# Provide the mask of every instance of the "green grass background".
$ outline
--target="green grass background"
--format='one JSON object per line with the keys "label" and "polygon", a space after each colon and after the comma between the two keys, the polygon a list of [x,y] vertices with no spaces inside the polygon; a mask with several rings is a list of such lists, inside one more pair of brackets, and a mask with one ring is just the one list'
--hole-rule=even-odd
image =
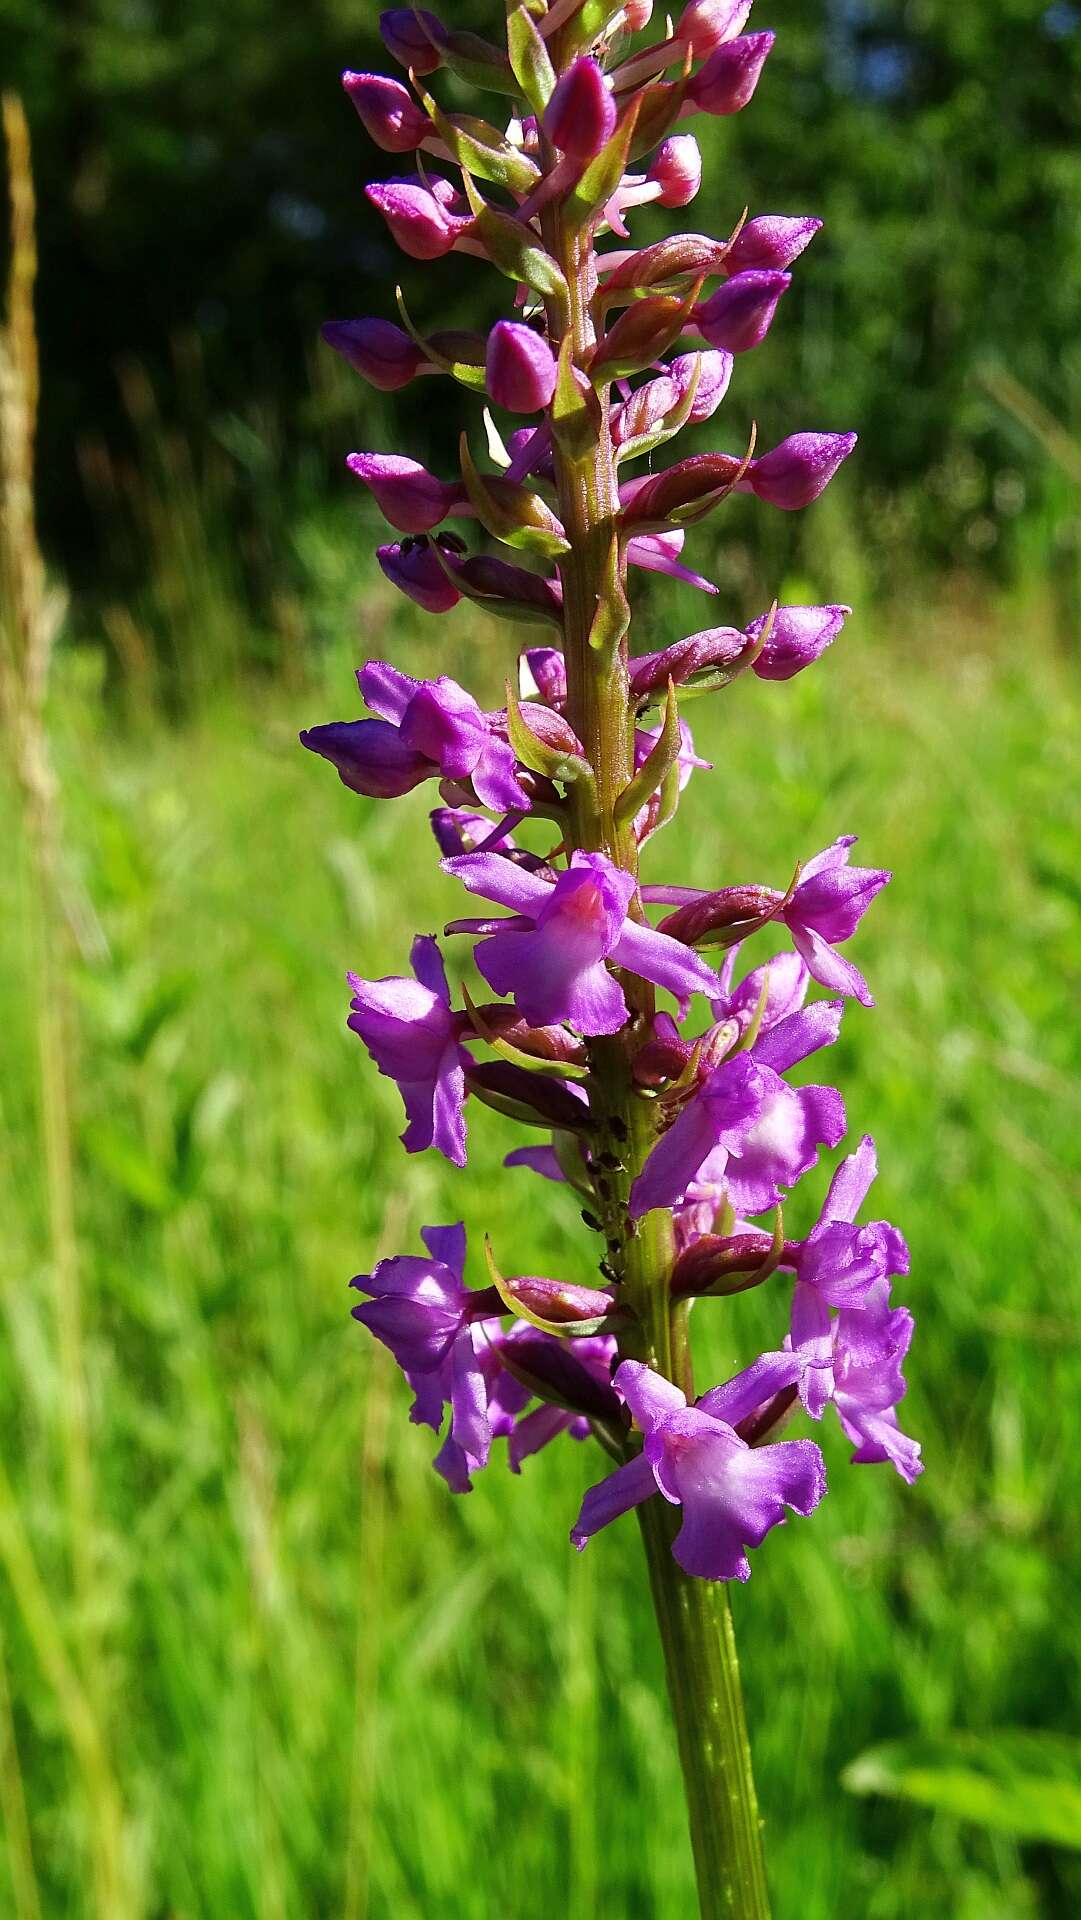
{"label": "green grass background", "polygon": [[[364,648],[422,670],[467,671],[494,698],[512,643],[469,613],[427,624],[372,597],[357,642],[330,648],[299,687],[220,695],[175,729],[138,712],[122,723],[98,683],[93,654],[60,653],[52,723],[65,823],[80,1246],[96,1504],[94,1621],[106,1654],[102,1713],[147,1920],[635,1918],[686,1920],[694,1897],[679,1785],[634,1521],[624,1521],[575,1557],[566,1532],[601,1456],[564,1442],[511,1478],[498,1458],[466,1500],[448,1497],[390,1360],[349,1320],[347,1280],[383,1252],[414,1247],[421,1223],[465,1217],[475,1241],[489,1230],[503,1269],[588,1277],[588,1253],[570,1196],[499,1165],[514,1129],[476,1108],[468,1173],[400,1153],[398,1099],[345,1030],[344,971],[403,971],[411,929],[437,929],[456,904],[431,855],[424,792],[380,806],[358,800],[294,744],[298,725],[357,711],[349,674]],[[819,1514],[770,1536],[734,1606],[779,1920],[1061,1917],[1081,1911],[1078,1856],[1014,1844],[941,1815],[844,1794],[838,1774],[867,1744],[904,1732],[1074,1725],[1080,1645],[1081,1352],[1077,1322],[1077,709],[1054,624],[1030,608],[979,612],[962,595],[856,620],[816,670],[781,688],[746,682],[689,712],[717,772],[696,778],[649,870],[693,882],[787,881],[794,863],[845,830],[861,833],[860,856],[897,872],[854,945],[880,1003],[873,1014],[851,1005],[829,1072],[881,1149],[878,1207],[907,1230],[914,1267],[901,1292],[919,1319],[904,1420],[924,1442],[927,1474],[910,1490],[886,1469],[851,1468],[835,1427],[823,1433],[832,1490]],[[84,1627],[70,1606],[59,1379],[40,1165],[25,878],[13,791],[0,784],[0,993],[4,1010],[0,1104],[0,1407],[4,1454],[55,1631],[74,1648]],[[85,1783],[35,1620],[0,1576],[0,1620],[11,1717],[0,1739],[0,1787],[9,1857],[23,1798],[42,1915],[90,1914]],[[785,1297],[770,1290],[697,1310],[703,1386],[780,1339]],[[790,1208],[794,1231],[813,1219],[824,1170]],[[0,1913],[27,1898],[0,1861]]]}

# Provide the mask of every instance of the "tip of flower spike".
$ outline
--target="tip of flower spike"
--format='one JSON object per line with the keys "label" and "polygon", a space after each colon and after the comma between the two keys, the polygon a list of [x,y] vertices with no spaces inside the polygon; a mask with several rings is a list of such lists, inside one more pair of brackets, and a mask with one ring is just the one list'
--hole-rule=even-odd
{"label": "tip of flower spike", "polygon": [[586,162],[604,147],[615,128],[617,112],[612,92],[597,61],[589,56],[582,56],[571,65],[559,80],[545,110],[544,130],[555,145],[572,159]]}

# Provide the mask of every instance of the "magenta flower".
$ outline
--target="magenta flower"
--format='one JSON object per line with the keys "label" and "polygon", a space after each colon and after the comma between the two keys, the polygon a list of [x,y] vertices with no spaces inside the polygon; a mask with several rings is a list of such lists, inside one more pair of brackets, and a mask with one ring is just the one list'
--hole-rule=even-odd
{"label": "magenta flower", "polygon": [[430,123],[421,108],[402,84],[389,77],[346,70],[342,75],[342,85],[370,137],[382,149],[389,152],[415,151],[431,133]]}
{"label": "magenta flower", "polygon": [[440,481],[419,463],[403,456],[356,452],[349,455],[346,463],[351,472],[369,488],[380,510],[391,525],[408,534],[426,533],[455,511],[460,511],[467,505],[463,488]]}
{"label": "magenta flower", "polygon": [[381,1074],[397,1082],[409,1122],[401,1139],[408,1153],[434,1147],[456,1166],[466,1165],[466,1132],[463,1110],[466,1095],[463,1068],[468,1058],[460,1044],[443,963],[434,937],[417,936],[410,952],[415,979],[391,977],[369,982],[350,972],[348,977],[353,996],[348,1024],[363,1042]]}
{"label": "magenta flower", "polygon": [[377,318],[361,318],[349,321],[325,322],[320,329],[323,340],[338,353],[373,386],[382,391],[394,391],[410,383],[424,363],[424,356],[407,333],[391,322]]}
{"label": "magenta flower", "polygon": [[888,1280],[877,1280],[860,1309],[842,1309],[835,1324],[833,1356],[833,1398],[843,1430],[857,1448],[851,1459],[856,1464],[890,1462],[902,1478],[911,1484],[923,1472],[920,1444],[900,1431],[895,1408],[908,1390],[901,1369],[911,1341],[914,1323],[907,1308],[890,1308]]}
{"label": "magenta flower", "polygon": [[780,1202],[783,1188],[792,1186],[817,1160],[818,1145],[836,1146],[846,1128],[843,1102],[836,1090],[816,1085],[793,1090],[780,1074],[838,1036],[840,1002],[824,1002],[787,1016],[759,1035],[750,1051],[723,1062],[710,1073],[651,1152],[631,1190],[630,1211],[635,1218],[655,1208],[676,1205],[696,1178],[724,1184],[731,1203],[738,1213],[757,1214]]}
{"label": "magenta flower", "polygon": [[[490,1340],[501,1332],[499,1324],[484,1317],[492,1311],[486,1295],[477,1295],[462,1284],[467,1241],[463,1225],[423,1228],[421,1236],[431,1257],[399,1256],[379,1262],[372,1274],[355,1276],[350,1285],[373,1297],[351,1311],[390,1351],[416,1393],[410,1418],[439,1432],[447,1404],[452,1412],[448,1436],[436,1464],[454,1491],[469,1491],[469,1474],[487,1464],[493,1435],[488,1405],[499,1368]],[[523,1405],[529,1394],[516,1396]]]}
{"label": "magenta flower", "polygon": [[884,1221],[857,1228],[854,1220],[877,1173],[877,1163],[873,1140],[865,1135],[856,1152],[840,1163],[831,1183],[818,1220],[807,1239],[786,1252],[785,1264],[794,1265],[797,1278],[793,1299],[790,1344],[804,1364],[799,1393],[808,1412],[818,1419],[832,1391],[833,1335],[829,1308],[862,1309],[879,1282],[909,1272],[908,1248],[899,1231]]}
{"label": "magenta flower", "polygon": [[646,178],[659,188],[658,203],[666,208],[680,208],[690,203],[700,190],[702,175],[702,158],[697,140],[691,134],[672,135],[661,144],[653,158]]}
{"label": "magenta flower", "polygon": [[712,1010],[716,1022],[734,1022],[741,1038],[757,1020],[759,1036],[766,1033],[803,1007],[809,984],[809,975],[801,958],[796,953],[781,953],[748,973],[738,985],[733,986],[733,975],[740,947],[736,946],[727,951],[721,970],[722,995],[713,1001]]}
{"label": "magenta flower", "polygon": [[739,274],[748,270],[773,271],[786,269],[806,248],[822,226],[822,220],[812,217],[793,217],[778,215],[762,215],[745,223],[723,262],[726,274]]}
{"label": "magenta flower", "polygon": [[712,348],[725,350],[731,353],[742,353],[760,344],[767,334],[782,296],[791,284],[791,275],[782,271],[753,269],[739,272],[720,286],[709,298],[695,306],[692,312],[693,323]]}
{"label": "magenta flower", "polygon": [[711,969],[686,947],[627,917],[636,886],[632,876],[613,865],[604,855],[575,852],[569,868],[550,883],[495,854],[479,853],[445,859],[444,869],[458,877],[469,890],[514,911],[514,923],[483,922],[485,937],[475,951],[476,965],[496,993],[511,994],[526,1019],[535,1024],[566,1021],[588,1036],[616,1032],[628,1018],[623,991],[604,963],[622,966],[683,998],[694,992],[715,993],[719,982]]}
{"label": "magenta flower", "polygon": [[436,180],[427,186],[417,176],[368,185],[365,190],[367,199],[383,216],[396,243],[407,256],[423,261],[435,260],[449,253],[472,226],[472,216],[456,210],[456,197],[447,187],[447,183]]}
{"label": "magenta flower", "polygon": [[687,95],[691,106],[712,115],[728,116],[742,110],[752,98],[775,38],[773,32],[761,32],[732,39],[717,47],[690,83]]}
{"label": "magenta flower", "polygon": [[372,661],[358,672],[358,683],[367,705],[387,722],[397,726],[404,746],[427,757],[433,771],[452,781],[470,781],[481,803],[503,812],[516,807],[528,812],[531,800],[517,778],[514,753],[498,730],[502,718],[484,714],[471,694],[445,675],[433,681],[419,681],[384,662]]}
{"label": "magenta flower", "polygon": [[851,937],[871,902],[892,877],[888,871],[847,867],[848,851],[857,836],[844,836],[805,864],[790,896],[766,887],[728,888],[709,894],[680,889],[647,888],[645,898],[678,901],[677,909],[662,921],[661,930],[690,943],[707,940],[713,930],[753,926],[759,918],[783,920],[812,977],[832,991],[859,999],[866,1007],[874,1004],[860,970],[835,951],[836,946]]}
{"label": "magenta flower", "polygon": [[599,1529],[657,1492],[683,1510],[683,1523],[673,1545],[674,1557],[687,1574],[706,1579],[747,1581],[751,1573],[745,1549],[759,1546],[774,1526],[784,1521],[786,1507],[805,1517],[816,1507],[827,1489],[821,1450],[809,1440],[784,1441],[751,1449],[735,1427],[775,1391],[785,1369],[750,1370],[689,1406],[681,1390],[642,1364],[628,1359],[617,1369],[613,1382],[645,1436],[644,1451],[587,1493],[570,1539],[580,1550]]}
{"label": "magenta flower", "polygon": [[[777,607],[767,639],[758,657],[752,664],[752,671],[762,680],[783,681],[791,678],[819,657],[838,635],[852,609],[843,605]],[[747,639],[756,640],[766,626],[769,616],[765,613],[749,623],[745,630]]]}
{"label": "magenta flower", "polygon": [[543,409],[551,401],[556,379],[556,363],[547,342],[532,328],[516,322],[499,321],[489,334],[486,359],[486,382],[488,393],[495,403],[511,412],[528,413]]}
{"label": "magenta flower", "polygon": [[800,879],[781,915],[812,977],[828,989],[857,999],[865,1006],[874,1006],[866,980],[852,962],[836,953],[835,947],[851,938],[868,907],[893,876],[887,871],[848,866],[849,850],[858,836],[842,836],[802,867]]}
{"label": "magenta flower", "polygon": [[806,432],[789,436],[770,452],[752,461],[740,486],[768,504],[789,511],[802,509],[817,499],[857,443],[856,433],[835,434]]}
{"label": "magenta flower", "polygon": [[733,40],[740,33],[751,11],[752,0],[690,0],[677,23],[675,38],[690,50],[696,60],[705,58],[719,46]]}

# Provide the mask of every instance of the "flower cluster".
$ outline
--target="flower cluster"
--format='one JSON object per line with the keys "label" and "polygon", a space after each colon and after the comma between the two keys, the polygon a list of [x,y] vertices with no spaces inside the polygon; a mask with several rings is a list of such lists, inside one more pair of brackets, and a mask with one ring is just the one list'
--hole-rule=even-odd
{"label": "flower cluster", "polygon": [[[347,463],[393,531],[377,558],[388,581],[427,613],[473,601],[525,629],[523,650],[494,711],[446,674],[424,682],[376,659],[357,673],[366,716],[315,726],[300,736],[356,794],[388,801],[435,781],[432,827],[445,875],[483,907],[449,920],[490,994],[452,994],[436,937],[417,936],[410,976],[351,980],[350,1028],[402,1095],[407,1152],[434,1149],[464,1167],[470,1099],[543,1134],[506,1158],[575,1192],[595,1248],[590,1284],[500,1273],[490,1247],[483,1283],[467,1286],[464,1228],[426,1228],[426,1255],[390,1258],[352,1282],[366,1297],[353,1313],[393,1353],[415,1395],[412,1418],[444,1434],[436,1465],[454,1491],[465,1491],[502,1436],[512,1468],[560,1434],[596,1437],[618,1465],[585,1495],[574,1544],[655,1495],[683,1509],[672,1552],[691,1576],[747,1579],[747,1553],[790,1511],[807,1516],[826,1490],[817,1443],[776,1437],[792,1415],[835,1412],[859,1462],[889,1462],[909,1482],[920,1473],[919,1447],[897,1424],[912,1318],[889,1294],[909,1265],[903,1237],[887,1222],[856,1223],[877,1168],[868,1136],[835,1169],[816,1223],[802,1240],[786,1237],[782,1208],[848,1129],[840,1092],[790,1074],[836,1041],[846,1001],[874,1002],[846,947],[889,873],[851,863],[852,835],[803,860],[787,887],[739,882],[704,891],[641,879],[640,853],[673,816],[701,760],[681,711],[688,699],[726,689],[744,672],[783,682],[816,662],[843,628],[847,606],[773,606],[741,626],[717,625],[638,656],[629,647],[631,569],[665,573],[717,593],[683,558],[687,534],[736,491],[787,512],[812,504],[854,447],[854,434],[799,430],[761,453],[754,443],[657,464],[659,449],[722,409],[738,357],[765,339],[818,219],[759,214],[720,239],[694,232],[635,247],[629,225],[636,207],[685,208],[700,187],[701,160],[688,117],[737,113],[751,100],[774,42],[770,32],[745,32],[750,0],[695,0],[652,38],[650,1],[552,0],[509,8],[506,45],[493,45],[416,8],[384,13],[381,37],[404,77],[346,72],[343,87],[375,145],[411,169],[366,189],[402,252],[424,262],[462,251],[494,267],[514,288],[512,313],[483,334],[419,331],[407,313],[328,322],[325,341],[380,390],[440,375],[487,399],[484,464],[463,435],[458,472],[444,478],[397,452],[354,452]],[[728,1382],[697,1396],[672,1331],[695,1299],[728,1297],[768,1282],[786,1296],[777,1345]],[[429,91],[442,71],[510,105],[500,123],[443,109]]]}

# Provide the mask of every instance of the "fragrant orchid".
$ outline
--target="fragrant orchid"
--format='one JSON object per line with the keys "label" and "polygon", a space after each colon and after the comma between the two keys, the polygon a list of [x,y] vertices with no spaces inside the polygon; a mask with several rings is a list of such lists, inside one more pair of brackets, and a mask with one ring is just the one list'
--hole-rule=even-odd
{"label": "fragrant orchid", "polygon": [[[747,29],[751,0],[695,0],[654,26],[650,0],[511,2],[499,46],[421,9],[390,9],[379,28],[401,78],[347,71],[342,84],[365,129],[398,172],[366,189],[399,250],[422,263],[461,253],[501,274],[508,302],[478,333],[419,327],[407,312],[327,322],[326,344],[380,392],[444,375],[485,407],[483,428],[462,435],[457,470],[434,470],[409,451],[355,451],[347,464],[391,530],[376,556],[386,582],[427,615],[523,631],[521,648],[485,665],[483,700],[445,673],[420,680],[379,659],[358,670],[365,717],[310,727],[300,738],[358,795],[385,800],[439,782],[431,823],[447,884],[488,904],[483,915],[447,914],[494,1001],[451,992],[434,936],[413,942],[413,977],[351,978],[350,1027],[403,1097],[406,1150],[437,1149],[457,1168],[466,1162],[465,1099],[530,1132],[504,1159],[543,1178],[553,1205],[575,1202],[593,1242],[591,1283],[503,1271],[512,1248],[487,1244],[471,1285],[463,1227],[425,1228],[426,1255],[390,1258],[357,1279],[356,1319],[391,1350],[414,1392],[413,1419],[443,1435],[435,1464],[453,1491],[466,1492],[504,1439],[511,1470],[563,1436],[599,1440],[614,1467],[587,1492],[572,1537],[577,1546],[633,1509],[646,1544],[687,1777],[705,1913],[765,1920],[765,1878],[723,1590],[787,1513],[809,1516],[826,1493],[822,1453],[809,1438],[776,1438],[783,1421],[834,1407],[859,1463],[890,1463],[907,1483],[920,1472],[919,1448],[897,1425],[913,1318],[888,1292],[909,1267],[904,1239],[888,1222],[856,1223],[877,1165],[869,1137],[839,1164],[815,1225],[791,1238],[806,1175],[844,1138],[846,1108],[833,1086],[806,1082],[807,1061],[837,1039],[845,1002],[873,1005],[867,982],[844,948],[890,874],[849,864],[854,835],[840,836],[781,885],[723,883],[704,891],[639,872],[701,769],[680,703],[722,697],[744,673],[781,683],[821,662],[851,613],[843,603],[779,604],[763,589],[757,613],[633,647],[631,591],[641,571],[678,579],[718,602],[719,586],[694,568],[697,527],[738,492],[785,513],[811,507],[854,452],[855,434],[802,427],[759,451],[743,414],[716,450],[670,458],[668,442],[740,403],[742,358],[786,326],[787,293],[821,224],[813,215],[767,213],[636,245],[636,209],[686,207],[700,190],[703,157],[686,120],[742,112],[759,86],[775,36]],[[774,1345],[725,1384],[695,1398],[687,1309],[766,1285],[782,1302]],[[462,84],[488,94],[499,121],[456,110]]]}

